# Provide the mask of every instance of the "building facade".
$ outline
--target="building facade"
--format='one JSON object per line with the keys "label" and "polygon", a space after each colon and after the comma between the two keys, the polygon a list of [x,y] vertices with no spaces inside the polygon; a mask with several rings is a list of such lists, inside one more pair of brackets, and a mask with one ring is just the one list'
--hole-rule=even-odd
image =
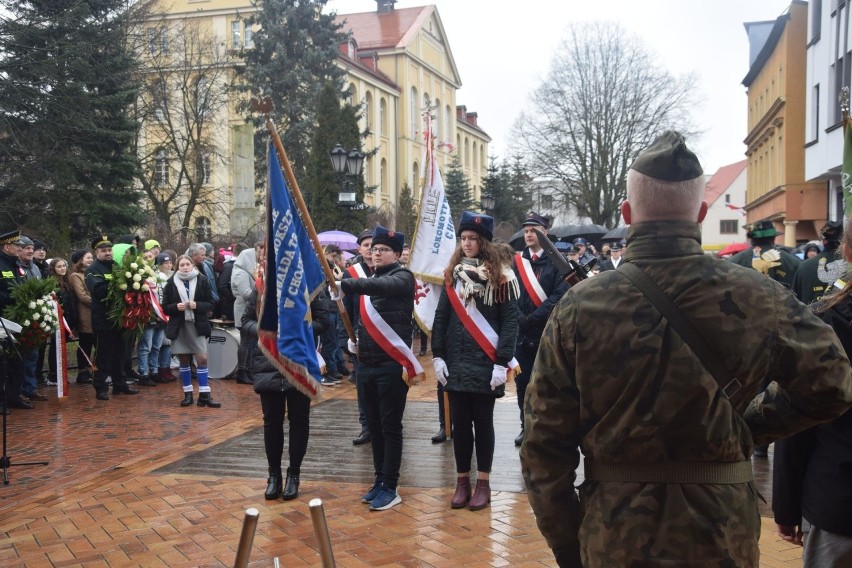
{"label": "building facade", "polygon": [[745,140],[748,165],[746,201],[747,223],[765,219],[771,219],[783,235],[783,245],[790,246],[817,238],[818,230],[827,220],[827,195],[825,183],[808,181],[805,173],[806,105],[806,62],[805,49],[808,23],[806,2],[794,0],[784,14],[770,22],[753,22],[745,24],[751,45],[750,68],[742,83],[748,89],[748,134]]}
{"label": "building facade", "polygon": [[[350,102],[362,106],[362,129],[370,133],[363,143],[365,151],[377,150],[365,163],[364,173],[366,184],[377,188],[364,198],[367,206],[394,211],[403,185],[407,183],[417,197],[424,174],[424,112],[430,108],[440,167],[445,171],[457,152],[478,203],[487,168],[488,134],[478,125],[478,115],[455,101],[461,80],[436,6],[427,6],[395,10],[393,0],[378,0],[375,12],[337,15],[337,19],[353,37],[340,48],[339,64],[345,69]],[[202,171],[198,184],[205,198],[182,223],[200,236],[248,234],[258,229],[262,214],[256,195],[253,128],[237,110],[237,95],[229,94],[225,104],[207,111],[204,127],[197,128],[205,154],[194,161]],[[162,82],[162,101],[148,101],[148,106],[168,105],[174,113],[175,98],[164,95],[174,91],[176,70],[187,65],[186,58],[177,57],[179,49],[161,47],[183,41],[187,29],[200,29],[216,48],[218,80],[228,85],[235,81],[243,64],[241,54],[253,47],[254,30],[246,21],[258,10],[250,0],[164,0],[143,32],[145,50],[152,45],[169,76]],[[149,156],[150,183],[166,192],[172,190],[179,195],[173,206],[184,207],[192,200],[186,196],[187,168],[176,154],[184,154],[164,141],[162,131],[168,114],[161,109],[140,131],[139,150]],[[148,70],[150,82],[158,79],[154,70]]]}
{"label": "building facade", "polygon": [[806,53],[807,65],[805,118],[805,175],[807,180],[825,185],[828,196],[828,215],[831,220],[843,220],[843,202],[840,175],[843,147],[843,134],[839,96],[842,88],[850,86],[850,68],[852,64],[852,38],[850,34],[849,18],[850,2],[838,0],[812,0],[809,2]]}
{"label": "building facade", "polygon": [[729,244],[746,241],[744,204],[747,190],[747,170],[748,160],[741,161],[721,167],[706,183],[704,200],[708,203],[708,211],[702,223],[702,248],[708,252],[717,252]]}

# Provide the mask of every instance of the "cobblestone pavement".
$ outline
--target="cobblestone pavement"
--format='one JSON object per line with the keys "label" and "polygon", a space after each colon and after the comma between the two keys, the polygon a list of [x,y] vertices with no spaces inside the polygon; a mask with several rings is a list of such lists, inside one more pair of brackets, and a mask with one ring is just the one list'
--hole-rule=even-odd
{"label": "cobblestone pavement", "polygon": [[[448,505],[453,490],[454,466],[450,443],[434,445],[428,440],[438,427],[433,378],[411,389],[406,415],[405,464],[401,480],[402,504],[386,512],[370,512],[358,499],[370,481],[369,446],[353,447],[350,440],[358,433],[354,387],[347,383],[326,389],[326,397],[312,411],[312,436],[303,470],[300,496],[292,502],[263,500],[267,474],[260,435],[261,419],[259,403],[251,387],[230,381],[212,381],[213,397],[224,404],[220,409],[177,406],[183,395],[177,383],[142,389],[138,396],[118,395],[108,402],[96,401],[92,387],[72,384],[69,397],[60,401],[44,386],[50,400],[36,403],[36,410],[14,410],[8,422],[8,454],[13,464],[49,459],[48,466],[15,466],[9,469],[10,485],[0,486],[0,566],[136,566],[149,567],[232,566],[245,508],[254,507],[261,511],[250,566],[272,566],[276,557],[284,567],[321,565],[308,507],[310,499],[323,499],[337,566],[555,566],[537,529],[517,472],[517,453],[511,441],[517,433],[516,403],[511,385],[496,410],[497,445],[491,507],[483,511],[451,510]],[[771,519],[764,518],[761,567],[801,567],[801,550],[775,538]],[[763,495],[769,495],[766,474],[772,462],[765,460],[755,464]]]}

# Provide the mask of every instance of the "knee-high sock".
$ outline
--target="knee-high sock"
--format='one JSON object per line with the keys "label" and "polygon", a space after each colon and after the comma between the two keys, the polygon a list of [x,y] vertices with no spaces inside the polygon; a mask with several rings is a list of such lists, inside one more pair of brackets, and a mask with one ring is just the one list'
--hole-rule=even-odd
{"label": "knee-high sock", "polygon": [[196,374],[199,386],[199,393],[207,392],[211,392],[211,390],[208,381],[208,368],[198,366],[196,369]]}
{"label": "knee-high sock", "polygon": [[179,369],[179,372],[184,392],[191,392],[193,391],[191,371],[191,367],[188,366],[184,367],[182,365]]}

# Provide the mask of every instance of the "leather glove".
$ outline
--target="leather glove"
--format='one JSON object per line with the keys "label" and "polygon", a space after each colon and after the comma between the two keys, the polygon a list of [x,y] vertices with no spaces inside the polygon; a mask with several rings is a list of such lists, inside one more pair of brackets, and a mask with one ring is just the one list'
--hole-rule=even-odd
{"label": "leather glove", "polygon": [[498,386],[503,385],[507,382],[507,367],[496,364],[493,367],[491,380],[490,384],[491,386],[491,390],[495,390]]}
{"label": "leather glove", "polygon": [[352,341],[353,340],[349,339],[347,341],[347,348],[350,353],[354,355],[358,355],[358,350],[357,343]]}
{"label": "leather glove", "polygon": [[329,286],[329,293],[332,301],[336,302],[342,300],[345,295],[342,290],[340,281],[335,281],[335,286]]}
{"label": "leather glove", "polygon": [[448,370],[447,366],[443,358],[435,357],[433,360],[433,365],[436,379],[444,386],[447,384]]}

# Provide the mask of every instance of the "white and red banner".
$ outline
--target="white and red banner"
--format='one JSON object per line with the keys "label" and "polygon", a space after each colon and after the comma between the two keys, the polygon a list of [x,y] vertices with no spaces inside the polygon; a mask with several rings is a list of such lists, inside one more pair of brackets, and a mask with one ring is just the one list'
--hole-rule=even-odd
{"label": "white and red banner", "polygon": [[522,284],[531,298],[537,308],[547,299],[547,295],[538,281],[529,259],[524,258],[521,253],[516,253],[515,258],[515,264],[518,270]]}
{"label": "white and red banner", "polygon": [[69,388],[67,363],[66,344],[66,334],[73,335],[64,317],[62,307],[54,294],[52,302],[56,313],[57,319],[60,324],[57,328],[55,334],[55,341],[56,345],[55,354],[55,368],[57,372],[57,397],[61,399],[67,396]]}
{"label": "white and red banner", "polygon": [[408,345],[382,317],[372,304],[369,296],[361,295],[360,300],[360,312],[363,324],[370,336],[381,348],[385,353],[401,365],[404,371],[402,378],[410,385],[418,383],[425,373],[414,353]]}

